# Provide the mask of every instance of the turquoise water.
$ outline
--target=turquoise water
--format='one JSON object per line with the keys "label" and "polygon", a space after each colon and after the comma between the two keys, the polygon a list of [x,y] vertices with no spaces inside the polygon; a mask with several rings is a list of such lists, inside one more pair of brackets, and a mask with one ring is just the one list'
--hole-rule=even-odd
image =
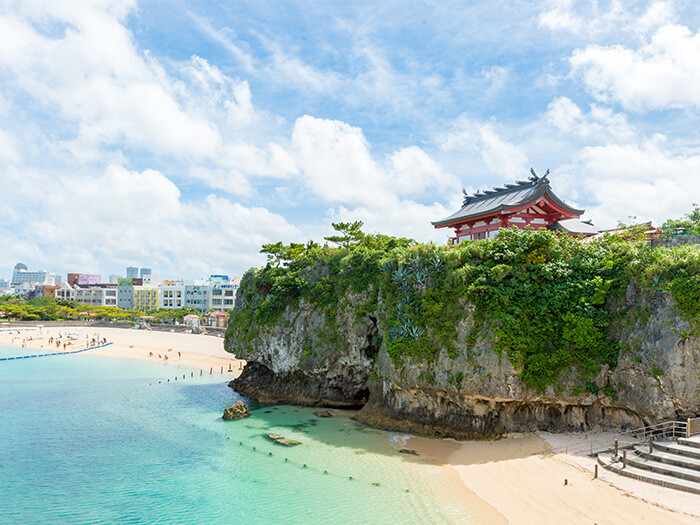
{"label": "turquoise water", "polygon": [[[455,495],[438,468],[395,453],[403,436],[366,428],[337,411],[338,417],[324,419],[313,416],[313,409],[298,407],[254,407],[251,418],[224,422],[220,417],[223,409],[239,399],[220,376],[190,377],[190,370],[170,364],[115,359],[93,355],[73,355],[0,362],[0,523],[431,523],[470,522],[473,518],[465,501]],[[272,432],[304,443],[291,449],[273,443],[263,436]],[[18,348],[0,347],[0,355],[19,355]]]}

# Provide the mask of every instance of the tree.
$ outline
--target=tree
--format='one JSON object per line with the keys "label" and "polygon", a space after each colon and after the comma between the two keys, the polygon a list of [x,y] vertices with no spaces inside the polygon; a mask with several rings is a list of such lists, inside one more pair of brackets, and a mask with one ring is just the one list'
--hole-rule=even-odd
{"label": "tree", "polygon": [[325,240],[343,245],[349,251],[350,246],[358,243],[366,236],[361,230],[363,225],[363,221],[356,221],[352,223],[331,223],[334,229],[342,235],[336,235],[324,237]]}
{"label": "tree", "polygon": [[664,222],[661,228],[664,233],[668,235],[674,234],[679,230],[684,230],[691,234],[700,234],[700,206],[694,202],[692,211],[685,214],[684,219],[669,219]]}
{"label": "tree", "polygon": [[288,245],[284,245],[281,241],[273,244],[264,244],[259,252],[267,255],[268,264],[274,263],[276,268],[282,265],[286,265],[295,260],[297,260],[305,255],[308,247],[301,243],[292,243]]}

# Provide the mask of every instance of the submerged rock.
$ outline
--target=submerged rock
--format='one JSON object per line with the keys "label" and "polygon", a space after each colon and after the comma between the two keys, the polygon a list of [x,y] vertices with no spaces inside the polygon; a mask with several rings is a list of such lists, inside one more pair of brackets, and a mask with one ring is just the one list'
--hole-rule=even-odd
{"label": "submerged rock", "polygon": [[399,449],[398,453],[412,455],[418,456],[420,454],[416,451],[417,450],[401,448],[403,449]]}
{"label": "submerged rock", "polygon": [[324,411],[318,411],[313,413],[318,417],[327,418],[333,417],[331,413],[327,410],[322,410]]}
{"label": "submerged rock", "polygon": [[222,418],[225,420],[234,420],[244,418],[250,415],[248,407],[242,401],[238,401],[230,407],[225,409]]}
{"label": "submerged rock", "polygon": [[266,434],[266,437],[272,441],[278,444],[286,446],[293,446],[300,445],[301,442],[289,439],[287,439],[282,436],[274,434]]}

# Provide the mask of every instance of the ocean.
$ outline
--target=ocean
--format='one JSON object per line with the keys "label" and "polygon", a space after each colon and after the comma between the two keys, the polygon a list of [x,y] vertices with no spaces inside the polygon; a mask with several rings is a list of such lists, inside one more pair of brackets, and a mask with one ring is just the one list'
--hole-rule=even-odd
{"label": "ocean", "polygon": [[[396,453],[408,436],[368,428],[354,421],[347,412],[333,411],[335,418],[318,418],[309,407],[252,405],[251,417],[236,421],[221,420],[222,410],[241,398],[227,386],[227,379],[171,364],[76,354],[0,362],[0,523],[26,524],[89,523],[472,523],[478,520],[440,467],[424,463],[422,459]],[[265,438],[268,432],[303,442],[299,447],[283,447]],[[16,347],[0,346],[0,357],[23,353]]]}

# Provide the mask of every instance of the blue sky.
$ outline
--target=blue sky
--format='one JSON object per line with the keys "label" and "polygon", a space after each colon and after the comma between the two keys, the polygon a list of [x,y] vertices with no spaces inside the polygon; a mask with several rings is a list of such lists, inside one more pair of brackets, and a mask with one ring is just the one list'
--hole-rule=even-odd
{"label": "blue sky", "polygon": [[257,252],[262,242],[322,239],[335,220],[364,220],[367,230],[444,243],[448,233],[429,224],[458,209],[463,186],[470,192],[526,177],[531,165],[540,173],[550,168],[554,190],[602,228],[630,218],[659,221],[684,215],[700,197],[700,138],[697,126],[700,106],[700,11],[692,1],[603,1],[365,2],[43,1],[25,0],[0,4],[0,179],[4,192],[0,205],[0,276],[9,275],[15,262],[56,272],[123,273],[126,265],[150,266],[163,278],[193,278],[223,272],[238,274],[264,261]]}

